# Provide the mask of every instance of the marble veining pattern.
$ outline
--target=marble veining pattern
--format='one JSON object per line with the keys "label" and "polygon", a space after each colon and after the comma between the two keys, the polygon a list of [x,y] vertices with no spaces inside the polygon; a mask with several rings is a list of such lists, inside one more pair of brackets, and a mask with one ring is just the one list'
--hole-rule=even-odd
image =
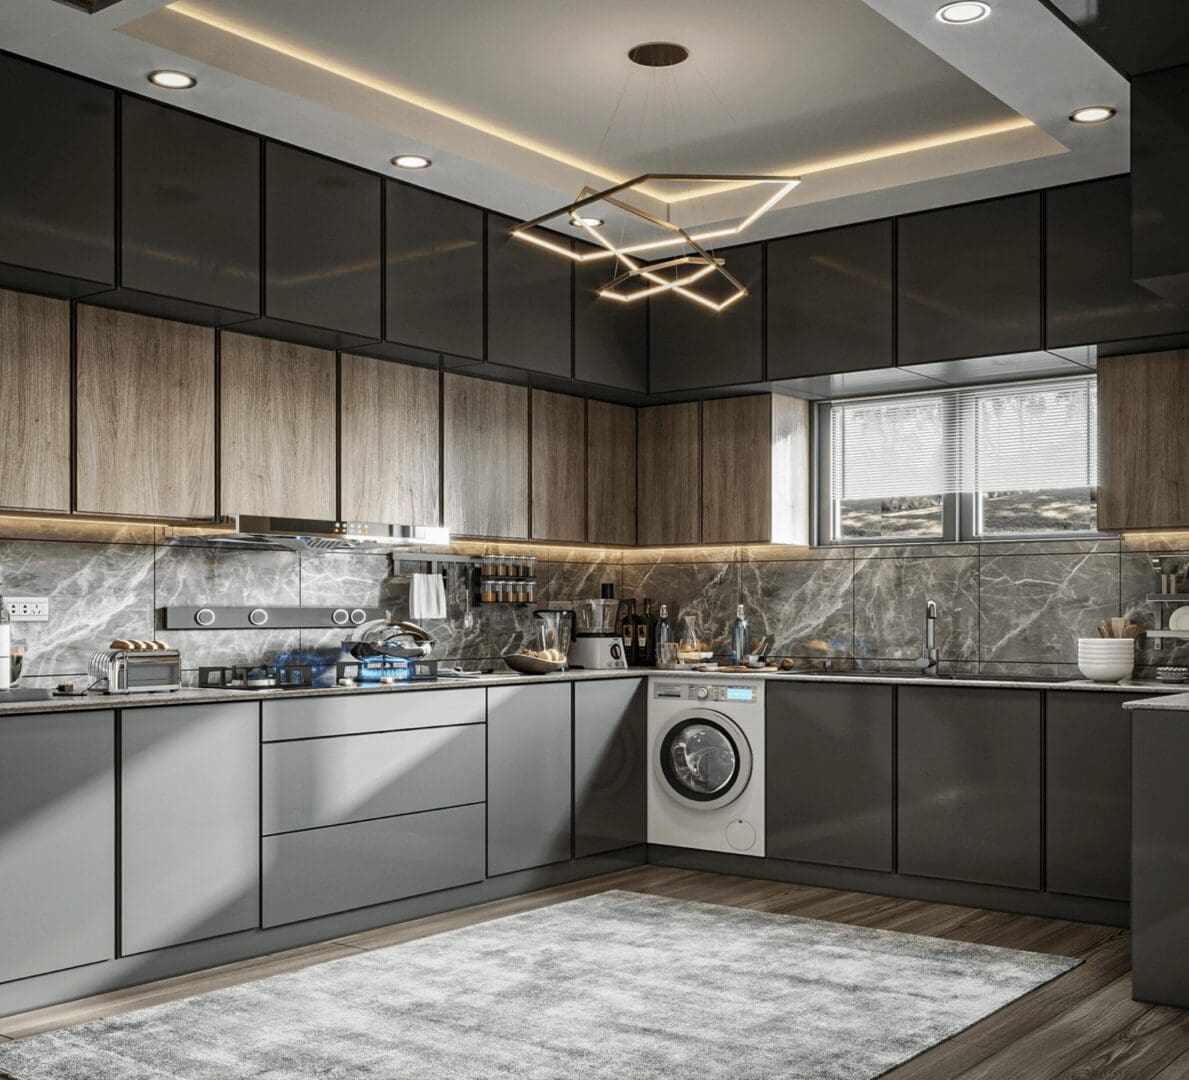
{"label": "marble veining pattern", "polygon": [[853,655],[853,564],[851,560],[830,559],[813,561],[767,562],[745,563],[741,569],[741,601],[748,613],[752,640],[757,643],[766,635],[775,636],[774,655],[800,657],[845,657]]}

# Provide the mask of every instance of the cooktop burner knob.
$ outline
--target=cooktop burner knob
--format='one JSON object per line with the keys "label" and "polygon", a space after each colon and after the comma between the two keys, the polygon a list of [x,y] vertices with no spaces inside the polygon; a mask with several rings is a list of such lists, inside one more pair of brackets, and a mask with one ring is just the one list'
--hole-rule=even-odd
{"label": "cooktop burner knob", "polygon": [[262,626],[266,624],[269,617],[267,611],[261,608],[254,608],[248,614],[248,621],[254,626]]}
{"label": "cooktop burner knob", "polygon": [[347,610],[343,608],[338,608],[333,611],[331,616],[332,620],[336,626],[345,626],[349,620],[349,615]]}
{"label": "cooktop burner knob", "polygon": [[209,608],[201,608],[194,614],[195,622],[202,627],[208,627],[214,624],[216,618],[214,612]]}
{"label": "cooktop burner knob", "polygon": [[349,617],[352,624],[356,626],[362,625],[367,619],[367,612],[360,608],[355,608],[350,613]]}

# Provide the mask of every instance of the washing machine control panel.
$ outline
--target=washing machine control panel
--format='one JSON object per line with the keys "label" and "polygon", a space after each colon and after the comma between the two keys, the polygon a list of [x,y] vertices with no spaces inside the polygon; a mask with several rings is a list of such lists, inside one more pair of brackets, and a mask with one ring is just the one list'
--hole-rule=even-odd
{"label": "washing machine control panel", "polygon": [[757,691],[755,686],[712,684],[672,684],[658,684],[655,688],[655,697],[659,699],[670,699],[737,704],[749,704],[757,702]]}

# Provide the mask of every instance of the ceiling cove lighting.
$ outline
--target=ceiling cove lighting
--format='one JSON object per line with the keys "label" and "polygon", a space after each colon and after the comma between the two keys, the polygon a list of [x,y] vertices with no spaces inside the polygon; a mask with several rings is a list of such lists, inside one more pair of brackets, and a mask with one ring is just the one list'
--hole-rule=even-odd
{"label": "ceiling cove lighting", "polygon": [[183,90],[193,88],[198,81],[195,77],[185,72],[171,69],[158,69],[150,72],[147,76],[148,81],[160,88],[172,90]]}
{"label": "ceiling cove lighting", "polygon": [[429,168],[432,164],[431,159],[423,155],[411,153],[395,155],[391,160],[392,164],[400,168],[416,170]]}
{"label": "ceiling cove lighting", "polygon": [[1112,107],[1100,105],[1095,105],[1078,108],[1070,114],[1069,118],[1072,122],[1080,124],[1095,124],[1104,122],[1116,116],[1116,110]]}
{"label": "ceiling cove lighting", "polygon": [[937,10],[936,17],[939,21],[951,25],[967,25],[983,20],[990,15],[991,10],[989,5],[979,0],[958,0],[958,2],[947,3]]}

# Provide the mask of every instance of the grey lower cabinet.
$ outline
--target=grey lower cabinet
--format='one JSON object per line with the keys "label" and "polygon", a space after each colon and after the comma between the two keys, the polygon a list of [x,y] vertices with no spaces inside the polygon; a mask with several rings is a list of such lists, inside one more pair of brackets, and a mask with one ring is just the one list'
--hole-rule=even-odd
{"label": "grey lower cabinet", "polygon": [[1126,901],[1130,894],[1131,819],[1131,718],[1121,703],[1132,698],[1108,692],[1050,692],[1046,694],[1046,890],[1052,892]]}
{"label": "grey lower cabinet", "polygon": [[259,925],[259,830],[260,756],[258,703],[243,703],[150,707],[123,710],[120,717],[121,955],[127,955],[255,928]]}
{"label": "grey lower cabinet", "polygon": [[638,679],[574,684],[573,754],[574,758],[574,857],[581,858],[646,842],[646,680]]}
{"label": "grey lower cabinet", "polygon": [[898,870],[903,874],[1030,889],[1041,887],[1041,693],[1009,689],[905,686],[898,690]]}
{"label": "grey lower cabinet", "polygon": [[114,714],[110,711],[5,716],[0,723],[0,983],[110,959],[115,956],[115,751]]}
{"label": "grey lower cabinet", "polygon": [[841,684],[791,684],[770,681],[766,685],[765,760],[767,851],[769,857],[881,871],[894,870],[894,689],[889,686]]}
{"label": "grey lower cabinet", "polygon": [[532,684],[523,686],[493,687],[488,690],[488,841],[487,864],[489,877],[568,860],[571,854],[572,809],[571,776],[572,753],[570,684]]}
{"label": "grey lower cabinet", "polygon": [[1189,785],[1184,781],[1189,770],[1189,722],[1182,711],[1139,710],[1132,713],[1132,812],[1131,952],[1133,997],[1138,1000],[1189,1009],[1189,860]]}

